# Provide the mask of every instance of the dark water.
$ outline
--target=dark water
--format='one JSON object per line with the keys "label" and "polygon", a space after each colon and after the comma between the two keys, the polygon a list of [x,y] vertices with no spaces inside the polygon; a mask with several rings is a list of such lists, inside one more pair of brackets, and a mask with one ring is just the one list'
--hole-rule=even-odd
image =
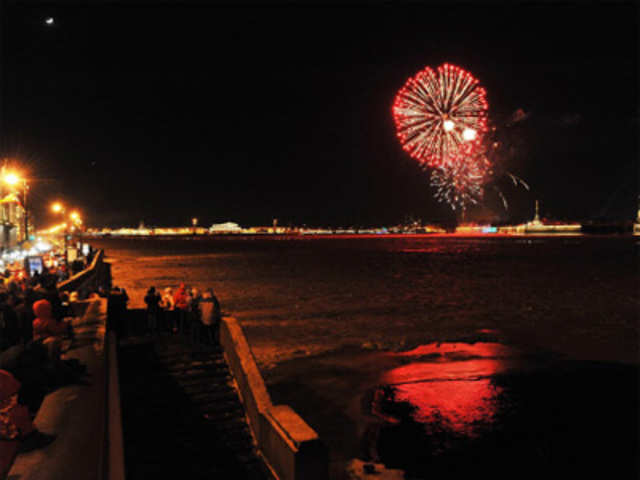
{"label": "dark water", "polygon": [[471,475],[476,467],[482,478],[585,472],[614,462],[627,475],[634,472],[637,443],[638,287],[638,239],[633,237],[430,237],[403,238],[246,238],[175,240],[104,240],[95,243],[106,248],[115,279],[138,305],[148,285],[175,286],[181,281],[197,287],[214,287],[225,310],[240,319],[275,401],[292,405],[331,445],[333,478],[340,478],[346,462],[353,457],[377,460],[419,479],[440,472],[459,479]]}

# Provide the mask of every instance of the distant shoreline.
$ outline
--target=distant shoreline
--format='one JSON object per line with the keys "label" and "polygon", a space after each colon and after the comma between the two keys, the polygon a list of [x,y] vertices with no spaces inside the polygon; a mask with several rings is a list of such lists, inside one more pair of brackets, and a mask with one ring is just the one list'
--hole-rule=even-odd
{"label": "distant shoreline", "polygon": [[203,234],[193,235],[177,234],[171,235],[167,234],[141,235],[83,235],[83,238],[96,239],[151,240],[155,239],[164,240],[182,240],[233,239],[242,240],[265,239],[345,239],[368,238],[390,239],[397,238],[509,238],[536,237],[551,237],[555,238],[564,237],[590,237],[632,237],[638,235],[631,232],[617,233],[551,232],[530,232],[514,233],[494,232],[490,233],[474,232],[452,232],[450,233],[398,233],[376,234],[368,233],[364,234],[346,233],[306,234],[222,234]]}

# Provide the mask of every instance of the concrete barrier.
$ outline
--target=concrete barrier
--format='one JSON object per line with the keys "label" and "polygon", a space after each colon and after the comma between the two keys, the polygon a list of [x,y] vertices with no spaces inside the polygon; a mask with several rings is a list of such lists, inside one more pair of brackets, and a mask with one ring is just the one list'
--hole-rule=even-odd
{"label": "concrete barrier", "polygon": [[74,291],[82,292],[83,290],[87,292],[94,291],[104,282],[104,275],[103,273],[107,267],[104,261],[104,250],[99,250],[95,255],[90,265],[85,269],[57,285],[58,291],[65,291],[69,292]]}
{"label": "concrete barrier", "polygon": [[328,476],[328,450],[320,440],[316,432],[298,415],[289,407],[285,405],[273,406],[269,395],[245,336],[237,320],[232,317],[224,317],[220,326],[220,341],[230,368],[237,383],[253,435],[262,454],[269,466],[280,480],[326,480]]}
{"label": "concrete barrier", "polygon": [[107,384],[106,437],[105,441],[106,449],[106,471],[103,478],[106,480],[125,480],[124,451],[120,396],[117,351],[117,341],[114,332],[108,332],[106,340],[107,374]]}

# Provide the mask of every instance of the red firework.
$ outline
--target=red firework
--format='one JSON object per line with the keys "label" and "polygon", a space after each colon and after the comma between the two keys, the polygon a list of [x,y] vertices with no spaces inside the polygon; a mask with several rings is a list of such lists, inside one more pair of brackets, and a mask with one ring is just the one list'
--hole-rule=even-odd
{"label": "red firework", "polygon": [[473,151],[481,144],[483,136],[487,131],[487,117],[488,105],[485,89],[479,86],[479,81],[468,72],[461,68],[450,64],[445,64],[438,67],[435,71],[427,67],[408,80],[397,94],[392,110],[397,129],[397,134],[404,150],[423,165],[433,167],[444,167],[453,162],[459,162],[462,157],[473,156]]}

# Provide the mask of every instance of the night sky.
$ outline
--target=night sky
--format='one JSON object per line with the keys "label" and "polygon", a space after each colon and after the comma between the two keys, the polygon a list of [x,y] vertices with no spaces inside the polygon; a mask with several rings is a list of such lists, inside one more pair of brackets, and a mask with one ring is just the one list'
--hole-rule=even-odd
{"label": "night sky", "polygon": [[[513,149],[500,167],[524,178],[531,187],[530,192],[499,179],[493,185],[505,194],[511,207],[505,212],[493,188],[487,190],[485,206],[468,216],[514,222],[532,218],[534,199],[541,200],[543,216],[555,219],[633,218],[637,207],[638,149],[638,9],[632,5],[563,5],[452,4],[444,6],[382,4],[366,7],[272,5],[214,6],[171,4],[148,6],[142,3],[77,5],[70,1],[35,4],[5,0],[3,19],[3,119],[4,153],[29,170],[37,226],[45,226],[55,221],[45,207],[57,197],[80,208],[92,226],[185,225],[196,215],[203,225],[232,220],[244,226],[269,224],[277,217],[281,225],[390,225],[411,217],[448,223],[454,216],[449,207],[434,201],[427,174],[402,150],[396,138],[390,105],[407,78],[428,65],[434,67],[448,61],[471,71],[488,91],[490,114]],[[501,126],[519,108],[527,118],[510,127]],[[47,27],[43,19],[53,15],[56,24]]]}

